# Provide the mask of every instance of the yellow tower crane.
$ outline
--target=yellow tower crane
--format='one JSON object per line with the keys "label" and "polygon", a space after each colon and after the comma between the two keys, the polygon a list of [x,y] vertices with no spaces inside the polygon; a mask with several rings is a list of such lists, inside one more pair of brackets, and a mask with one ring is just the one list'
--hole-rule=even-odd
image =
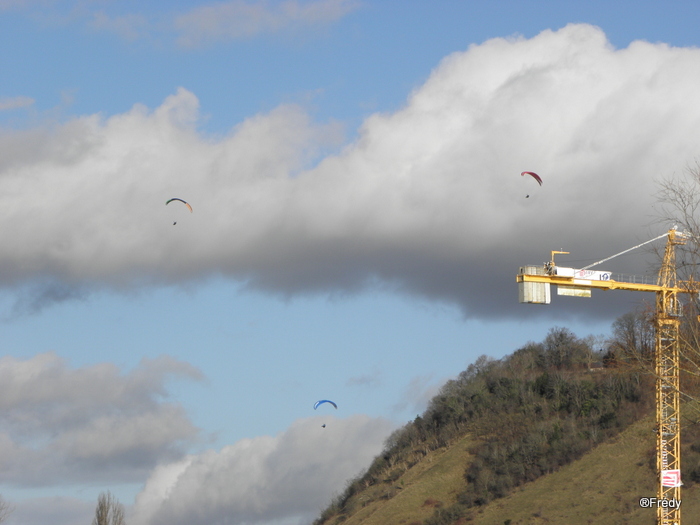
{"label": "yellow tower crane", "polygon": [[[554,261],[554,255],[568,252],[552,251],[550,261],[542,266],[522,266],[515,280],[519,283],[519,298],[521,303],[548,304],[551,300],[550,285],[556,285],[558,295],[590,297],[592,289],[656,292],[656,309],[654,318],[655,334],[656,413],[658,486],[657,525],[681,525],[680,505],[672,506],[667,503],[681,501],[680,432],[679,346],[681,306],[677,295],[682,293],[695,294],[700,290],[700,284],[692,280],[683,282],[677,278],[675,260],[675,247],[685,243],[687,235],[673,228],[662,235],[581,269],[558,267]],[[667,237],[665,252],[659,273],[655,283],[647,283],[641,278],[627,276],[624,280],[614,280],[611,272],[592,270],[590,268],[663,237]]]}

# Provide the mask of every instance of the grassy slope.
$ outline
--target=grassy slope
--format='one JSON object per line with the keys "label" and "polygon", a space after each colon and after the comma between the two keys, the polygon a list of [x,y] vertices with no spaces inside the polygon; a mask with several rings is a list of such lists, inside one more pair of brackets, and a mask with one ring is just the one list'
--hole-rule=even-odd
{"label": "grassy slope", "polygon": [[[655,477],[648,465],[654,449],[654,436],[649,418],[634,424],[617,437],[597,447],[580,459],[553,473],[521,487],[508,497],[496,500],[474,512],[471,523],[500,525],[511,519],[511,525],[552,523],[572,525],[597,524],[626,524],[653,525],[655,521],[655,510],[639,508],[639,498],[656,496]],[[469,456],[466,449],[473,443],[468,438],[464,438],[447,449],[431,453],[394,483],[371,487],[367,490],[395,493],[392,498],[374,502],[361,508],[363,492],[353,496],[358,510],[342,523],[349,525],[419,524],[433,513],[435,505],[454,503],[456,493],[465,482],[462,475]],[[684,523],[698,523],[700,519],[700,489],[696,486],[683,490],[682,514]]]}
{"label": "grassy slope", "polygon": [[419,523],[433,513],[435,505],[448,505],[454,503],[457,491],[465,483],[463,479],[464,467],[469,457],[467,450],[473,443],[469,437],[465,437],[446,449],[442,449],[429,454],[394,483],[384,484],[380,487],[369,487],[366,491],[382,491],[395,494],[391,499],[375,501],[364,507],[360,507],[364,492],[354,496],[353,500],[359,508],[355,513],[342,523],[346,525],[364,524],[362,525],[412,524]]}
{"label": "grassy slope", "polygon": [[655,477],[649,466],[649,453],[654,448],[654,436],[649,418],[633,425],[611,441],[602,444],[578,460],[551,474],[525,485],[519,490],[507,497],[493,502],[476,515],[475,523],[503,524],[509,518],[513,524],[566,523],[570,525],[589,524],[625,524],[654,525],[656,511],[639,508],[639,498],[645,496],[649,497],[655,494]]}

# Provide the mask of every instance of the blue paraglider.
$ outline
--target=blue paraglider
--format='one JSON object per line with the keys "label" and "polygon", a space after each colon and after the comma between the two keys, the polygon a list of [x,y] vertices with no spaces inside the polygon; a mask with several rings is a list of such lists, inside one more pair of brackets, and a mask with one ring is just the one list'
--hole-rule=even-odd
{"label": "blue paraglider", "polygon": [[318,400],[314,405],[314,410],[316,410],[320,405],[325,403],[329,403],[335,407],[335,409],[337,409],[337,405],[335,402],[328,400]]}
{"label": "blue paraglider", "polygon": [[[325,403],[329,403],[330,404],[337,410],[337,404],[334,402],[330,400],[318,400],[314,405],[314,410],[315,410],[321,405]],[[325,422],[322,426],[322,428],[326,428]]]}

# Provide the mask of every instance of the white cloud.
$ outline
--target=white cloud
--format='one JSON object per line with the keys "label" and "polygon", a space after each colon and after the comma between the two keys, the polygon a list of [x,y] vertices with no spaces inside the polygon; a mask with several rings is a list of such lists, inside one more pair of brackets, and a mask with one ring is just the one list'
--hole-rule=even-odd
{"label": "white cloud", "polygon": [[288,0],[272,3],[265,1],[248,2],[241,0],[230,0],[223,2],[211,3],[194,9],[175,18],[174,26],[180,34],[179,43],[186,47],[190,47],[216,41],[240,39],[252,37],[262,33],[271,33],[283,30],[331,23],[341,18],[359,6],[358,0],[314,0],[301,2],[297,0]]}
{"label": "white cloud", "polygon": [[312,519],[330,500],[333,495],[341,491],[348,480],[359,474],[382,449],[384,440],[393,428],[388,421],[360,415],[342,419],[316,417],[297,421],[287,430],[275,437],[265,436],[242,440],[219,451],[208,451],[173,464],[156,469],[137,498],[130,521],[138,525],[207,523],[212,525],[228,523],[272,523],[278,520]]}
{"label": "white cloud", "polygon": [[[0,205],[4,211],[0,284],[9,287],[40,283],[23,305],[27,310],[93,286],[128,286],[189,280],[220,273],[280,295],[354,289],[379,282],[430,298],[458,303],[468,316],[497,317],[534,312],[517,305],[514,277],[519,265],[542,262],[552,249],[569,249],[579,265],[613,254],[661,232],[663,226],[650,228],[657,179],[680,172],[697,157],[700,108],[692,102],[700,76],[700,50],[639,42],[619,50],[612,48],[601,29],[586,25],[572,25],[531,38],[494,39],[446,57],[395,114],[374,114],[364,122],[354,143],[312,165],[318,154],[339,138],[335,127],[314,123],[301,108],[287,105],[247,119],[222,138],[199,133],[198,100],[183,88],[153,111],[137,105],[129,112],[105,119],[87,115],[53,128],[0,134]],[[605,270],[633,272],[647,269],[642,256],[612,262]],[[163,203],[172,196],[183,197],[195,207],[192,214]],[[602,315],[618,297],[606,296],[603,304],[593,299],[591,313]],[[542,188],[520,171],[537,171],[545,181]]]}
{"label": "white cloud", "polygon": [[179,405],[168,401],[164,381],[171,377],[201,379],[200,373],[190,365],[165,356],[152,360],[145,360],[130,373],[122,373],[114,365],[102,364],[76,369],[69,368],[63,360],[51,352],[23,360],[7,357],[0,358],[0,419],[2,426],[0,433],[0,462],[3,466],[0,482],[9,485],[49,485],[59,480],[63,483],[101,480],[115,482],[127,482],[139,480],[161,461],[180,457],[184,446],[197,438],[198,432]]}
{"label": "white cloud", "polygon": [[147,5],[139,6],[139,11],[130,11],[128,6],[118,2],[59,2],[55,0],[0,0],[0,11],[16,11],[43,25],[62,26],[75,24],[96,32],[112,33],[129,42],[145,39],[158,46],[174,37],[181,47],[195,47],[264,35],[304,31],[306,35],[310,30],[326,27],[361,7],[361,0],[232,0],[212,2],[197,2],[198,6],[191,8],[187,11],[163,11]]}
{"label": "white cloud", "polygon": [[99,11],[91,14],[92,18],[88,23],[89,27],[96,31],[105,31],[113,33],[128,41],[133,41],[144,37],[151,29],[151,24],[148,19],[144,15],[136,13],[130,13],[122,15],[111,15],[103,11]]}
{"label": "white cloud", "polygon": [[26,96],[17,96],[15,97],[10,97],[0,98],[0,111],[3,111],[15,109],[25,108],[33,105],[35,101],[31,98]]}
{"label": "white cloud", "polygon": [[0,0],[0,10],[7,10],[20,8],[24,8],[33,4],[36,3],[36,0]]}

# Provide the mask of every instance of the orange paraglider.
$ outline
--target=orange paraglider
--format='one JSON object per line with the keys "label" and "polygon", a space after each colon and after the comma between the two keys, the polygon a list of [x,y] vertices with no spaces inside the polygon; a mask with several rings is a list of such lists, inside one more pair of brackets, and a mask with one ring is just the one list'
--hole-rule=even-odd
{"label": "orange paraglider", "polygon": [[180,198],[172,198],[165,202],[166,205],[173,201],[179,201],[185,204],[185,205],[189,210],[191,213],[193,210],[191,206],[191,205],[184,200]]}

